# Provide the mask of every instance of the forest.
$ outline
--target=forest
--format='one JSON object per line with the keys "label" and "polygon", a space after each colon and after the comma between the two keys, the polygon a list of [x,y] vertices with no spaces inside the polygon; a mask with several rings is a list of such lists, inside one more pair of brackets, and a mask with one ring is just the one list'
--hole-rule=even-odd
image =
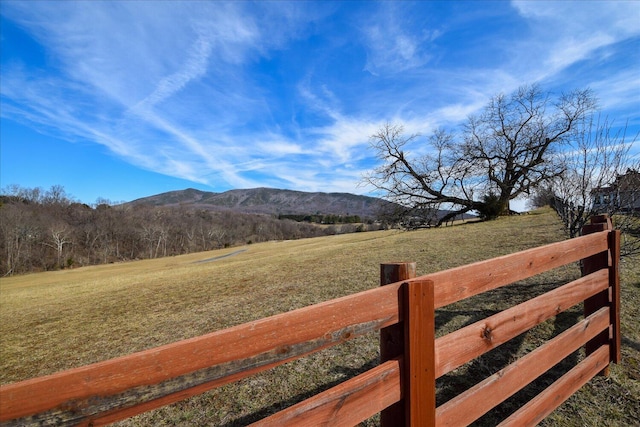
{"label": "forest", "polygon": [[0,276],[132,260],[171,256],[272,240],[287,240],[369,230],[377,227],[373,223],[366,226],[352,223],[323,226],[266,215],[246,214],[230,211],[216,211],[178,207],[159,207],[144,205],[115,204],[101,199],[93,206],[77,202],[60,186],[53,186],[48,190],[14,187],[2,190],[0,197]]}

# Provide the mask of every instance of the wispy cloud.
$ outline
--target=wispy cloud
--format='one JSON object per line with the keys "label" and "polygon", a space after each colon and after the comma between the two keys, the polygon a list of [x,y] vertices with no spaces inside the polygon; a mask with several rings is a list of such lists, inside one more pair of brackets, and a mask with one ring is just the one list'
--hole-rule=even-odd
{"label": "wispy cloud", "polygon": [[[518,58],[526,56],[530,59],[523,64],[531,69],[527,75],[532,79],[550,79],[559,72],[579,62],[587,59],[603,48],[611,47],[622,40],[640,36],[640,6],[634,1],[598,1],[584,2],[580,1],[548,2],[513,1],[512,4],[519,14],[528,21],[532,33],[530,37],[516,45],[523,50],[523,55]],[[537,60],[539,65],[531,67],[532,62]]]}
{"label": "wispy cloud", "polygon": [[423,23],[412,22],[411,12],[401,4],[389,2],[384,2],[374,7],[376,11],[365,19],[361,29],[362,34],[367,53],[367,59],[364,69],[374,75],[385,74],[396,74],[422,66],[432,58],[429,52],[429,43],[440,35],[440,30],[421,27]]}
{"label": "wispy cloud", "polygon": [[132,107],[133,111],[141,115],[153,108],[154,105],[161,102],[180,91],[191,81],[205,75],[207,68],[207,64],[212,48],[210,41],[205,37],[199,36],[189,51],[185,64],[177,71],[161,79],[152,93]]}
{"label": "wispy cloud", "polygon": [[[640,34],[640,8],[636,2],[512,2],[510,7],[503,3],[415,2],[348,3],[274,2],[23,2],[3,2],[2,14],[35,39],[44,52],[43,65],[34,67],[15,49],[11,59],[2,62],[2,118],[17,121],[58,138],[101,144],[129,163],[148,170],[209,185],[215,188],[271,186],[324,191],[365,191],[357,186],[364,171],[374,166],[368,138],[386,121],[402,123],[408,133],[427,134],[439,126],[453,126],[476,112],[497,92],[509,92],[524,83],[539,81],[552,87],[590,86],[599,94],[603,107],[624,114],[638,106],[639,81],[635,54],[620,68],[625,42],[637,47]],[[518,32],[509,24],[517,20]]]}

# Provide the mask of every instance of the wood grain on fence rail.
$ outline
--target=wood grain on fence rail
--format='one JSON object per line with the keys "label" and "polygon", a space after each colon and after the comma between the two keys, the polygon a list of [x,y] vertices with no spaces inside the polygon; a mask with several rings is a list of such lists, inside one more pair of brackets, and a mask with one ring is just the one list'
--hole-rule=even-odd
{"label": "wood grain on fence rail", "polygon": [[121,419],[201,393],[206,390],[237,380],[344,341],[398,322],[401,311],[399,305],[398,284],[371,290],[259,320],[198,337],[114,359],[50,375],[0,387],[0,421],[40,414],[32,422],[51,420],[73,424],[91,420],[96,425]]}
{"label": "wood grain on fence rail", "polygon": [[546,293],[436,339],[436,375],[439,377],[491,350],[548,319],[598,293],[608,287],[608,272],[605,268],[583,277]]}
{"label": "wood grain on fence rail", "polygon": [[[617,265],[599,266],[594,273],[443,337],[433,340],[433,323],[420,316],[414,317],[408,310],[418,313],[440,307],[606,251],[612,238],[608,230],[409,280],[407,287],[399,282],[171,344],[122,357],[50,375],[0,387],[0,422],[11,426],[28,423],[52,423],[58,425],[102,425],[171,403],[235,381],[361,335],[403,322],[409,341],[405,355],[382,363],[377,367],[264,420],[263,425],[299,424],[303,419],[311,423],[357,423],[402,399],[408,411],[407,421],[434,417],[435,389],[426,391],[423,382],[446,373],[587,297],[611,290],[614,312],[609,317],[615,322],[619,301],[619,282],[606,276],[617,273]],[[536,400],[514,416],[517,421],[533,416],[532,408],[548,410],[554,397],[564,395],[583,379],[579,375],[591,375],[594,366],[602,368],[608,359],[603,359],[601,347]],[[619,357],[619,323],[614,324],[612,358]],[[508,376],[482,386],[485,391],[499,383],[506,384],[514,373]],[[422,413],[427,402],[417,400],[414,396],[426,396],[433,414]],[[422,293],[428,281],[434,297]],[[433,352],[423,345],[422,340],[431,341]],[[590,331],[590,320],[579,323]],[[408,288],[409,298],[403,302],[403,294]],[[568,344],[552,344],[559,347],[564,351]],[[455,404],[463,405],[465,398],[461,397]],[[554,350],[540,350],[544,356]],[[413,385],[415,378],[423,378]]]}
{"label": "wood grain on fence rail", "polygon": [[457,426],[468,425],[517,392],[585,344],[589,340],[607,328],[609,324],[609,309],[605,307],[560,334],[490,377],[440,406],[437,410],[437,426]]}
{"label": "wood grain on fence rail", "polygon": [[608,365],[610,352],[609,345],[603,345],[538,395],[501,423],[500,422],[499,427],[533,427],[537,425],[555,409]]}
{"label": "wood grain on fence rail", "polygon": [[608,247],[608,231],[601,232],[539,247],[447,270],[418,277],[414,280],[423,279],[431,280],[436,284],[435,293],[436,309],[463,299],[497,288],[582,259],[591,255],[606,251]]}
{"label": "wood grain on fence rail", "polygon": [[376,367],[312,397],[253,424],[254,427],[279,426],[320,425],[356,425],[395,403],[401,400],[401,386],[402,358],[398,358],[383,363]]}

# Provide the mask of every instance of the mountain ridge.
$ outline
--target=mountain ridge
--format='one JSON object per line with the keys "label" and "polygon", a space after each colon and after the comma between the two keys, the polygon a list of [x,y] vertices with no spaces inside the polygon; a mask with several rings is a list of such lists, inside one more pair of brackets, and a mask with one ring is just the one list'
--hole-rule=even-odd
{"label": "mountain ridge", "polygon": [[378,216],[381,209],[390,203],[379,198],[348,193],[303,192],[303,191],[261,187],[250,189],[235,189],[219,193],[200,190],[190,188],[166,192],[137,199],[124,204],[133,206],[143,204],[155,206],[176,206],[217,211],[234,211],[253,214],[284,215],[316,214],[325,215],[356,215],[366,218],[374,218]]}

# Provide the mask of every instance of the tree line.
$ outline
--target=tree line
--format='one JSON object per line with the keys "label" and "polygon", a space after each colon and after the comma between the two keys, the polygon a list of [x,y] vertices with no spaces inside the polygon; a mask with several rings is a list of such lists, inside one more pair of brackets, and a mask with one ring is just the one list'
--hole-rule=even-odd
{"label": "tree line", "polygon": [[[299,222],[304,222],[322,224],[350,224],[363,223],[362,218],[358,215],[346,215],[324,214],[279,214],[277,219],[287,219]],[[373,220],[369,220],[368,223],[371,224]]]}
{"label": "tree line", "polygon": [[354,224],[326,227],[263,215],[254,215],[228,211],[214,211],[190,209],[179,207],[157,207],[146,205],[115,204],[100,199],[93,207],[76,201],[60,186],[54,186],[47,190],[12,186],[2,190],[0,197],[0,276],[122,261],[171,256],[272,240],[286,240],[360,231]]}

